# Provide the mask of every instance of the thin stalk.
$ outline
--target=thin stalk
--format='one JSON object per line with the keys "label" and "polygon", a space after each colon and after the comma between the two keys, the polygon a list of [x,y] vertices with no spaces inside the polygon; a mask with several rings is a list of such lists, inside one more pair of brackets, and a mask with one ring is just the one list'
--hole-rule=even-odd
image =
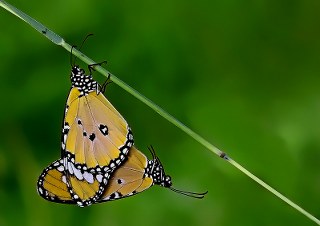
{"label": "thin stalk", "polygon": [[[100,66],[95,66],[96,71],[100,72],[102,75],[106,76],[111,75],[111,80],[116,84],[138,99],[144,103],[160,115],[186,133],[202,145],[212,152],[228,162],[250,178],[286,203],[317,224],[320,225],[320,220],[315,217],[270,186],[250,172],[228,156],[228,155],[220,150],[198,134],[186,126],[171,115],[165,111],[160,107],[131,87],[121,80]],[[31,17],[9,4],[2,0],[0,0],[0,6],[2,7],[27,23],[51,41],[55,44],[61,46],[67,50],[67,51],[71,52],[71,45],[65,42],[64,39]],[[73,47],[72,53],[84,62],[88,64],[94,64],[95,62],[91,59]]]}

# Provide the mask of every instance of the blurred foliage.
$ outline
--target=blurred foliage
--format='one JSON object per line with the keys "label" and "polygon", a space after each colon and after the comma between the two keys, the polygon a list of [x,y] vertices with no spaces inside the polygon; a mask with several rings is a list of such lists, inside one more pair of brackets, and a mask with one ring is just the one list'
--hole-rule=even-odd
{"label": "blurred foliage", "polygon": [[[11,0],[12,4],[36,19],[63,37],[71,44],[80,44],[86,34],[95,33],[86,43],[82,51],[97,61],[107,60],[110,71],[161,106],[257,175],[319,218],[320,186],[320,71],[319,67],[320,57],[320,4],[319,0],[293,1],[213,1],[203,0],[193,1],[173,0],[157,1],[71,0],[67,1]],[[70,87],[69,75],[70,71],[69,53],[51,43],[17,18],[1,8],[0,23],[0,75],[1,108],[0,121],[0,202],[0,226],[23,225],[29,226],[112,225],[312,225],[315,224],[270,194],[235,169],[218,158],[114,84],[107,86],[106,95],[127,120],[133,129],[136,145],[147,154],[147,145],[153,144],[176,188],[198,191],[210,191],[204,200],[196,200],[181,196],[163,188],[154,187],[134,197],[84,208],[47,202],[38,196],[35,188],[37,177],[46,166],[60,155],[60,133],[65,101]],[[102,82],[105,78],[96,73],[95,78]]]}

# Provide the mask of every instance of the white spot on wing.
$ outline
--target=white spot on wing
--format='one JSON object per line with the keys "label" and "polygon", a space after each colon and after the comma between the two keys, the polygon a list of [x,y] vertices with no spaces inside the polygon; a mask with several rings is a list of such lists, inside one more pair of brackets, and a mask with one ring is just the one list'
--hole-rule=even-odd
{"label": "white spot on wing", "polygon": [[101,183],[102,181],[103,176],[99,174],[99,175],[96,176],[96,179],[99,180],[97,181]]}
{"label": "white spot on wing", "polygon": [[94,182],[93,175],[85,171],[83,175],[83,176],[87,182],[92,183]]}
{"label": "white spot on wing", "polygon": [[70,174],[73,174],[73,166],[71,162],[67,162],[67,169],[69,170]]}
{"label": "white spot on wing", "polygon": [[75,176],[80,180],[84,179],[83,178],[83,176],[80,170],[76,169],[72,163],[72,165],[73,171]]}
{"label": "white spot on wing", "polygon": [[62,176],[62,180],[66,185],[67,183],[67,181],[65,176]]}

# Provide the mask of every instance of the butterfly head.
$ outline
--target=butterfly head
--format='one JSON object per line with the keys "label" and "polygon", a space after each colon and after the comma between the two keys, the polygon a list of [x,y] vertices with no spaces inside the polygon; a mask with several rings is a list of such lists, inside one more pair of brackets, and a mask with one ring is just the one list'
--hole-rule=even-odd
{"label": "butterfly head", "polygon": [[90,92],[95,91],[97,91],[98,87],[98,83],[93,79],[91,75],[86,75],[84,69],[81,68],[77,65],[73,65],[75,66],[72,66],[70,78],[71,79],[72,87],[73,87],[77,88],[80,92],[81,97],[82,96],[86,95]]}
{"label": "butterfly head", "polygon": [[154,150],[151,146],[149,149],[152,154],[153,158],[152,160],[149,160],[148,165],[146,169],[146,174],[150,176],[153,180],[153,183],[168,188],[172,186],[172,184],[171,177],[168,175],[166,175],[162,164],[159,159],[156,155]]}
{"label": "butterfly head", "polygon": [[165,174],[165,172],[161,163],[157,157],[156,158],[150,161],[150,172],[149,172],[152,178],[153,178],[154,184],[156,184],[167,188],[172,186],[172,181],[170,176]]}

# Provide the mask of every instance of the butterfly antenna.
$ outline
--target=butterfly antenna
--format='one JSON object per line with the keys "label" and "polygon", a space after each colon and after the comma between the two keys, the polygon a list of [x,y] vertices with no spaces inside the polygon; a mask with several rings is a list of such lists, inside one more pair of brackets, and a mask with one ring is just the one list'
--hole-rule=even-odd
{"label": "butterfly antenna", "polygon": [[162,167],[162,164],[160,160],[156,154],[156,153],[152,145],[151,144],[148,148],[152,155],[153,159],[158,161],[158,162]]}
{"label": "butterfly antenna", "polygon": [[[169,187],[167,187],[171,190],[179,194],[194,198],[200,199],[204,198],[204,197],[208,192],[208,191],[201,193],[186,191],[181,190],[174,188],[171,186]],[[154,149],[152,145],[151,144],[148,148],[152,155],[154,160],[157,160],[160,165],[162,165],[160,160],[156,154]]]}
{"label": "butterfly antenna", "polygon": [[152,155],[153,159],[157,159],[157,157],[154,149],[152,145],[151,144],[148,148],[150,152]]}
{"label": "butterfly antenna", "polygon": [[204,197],[208,192],[208,191],[201,193],[192,192],[188,191],[179,190],[172,187],[169,187],[169,189],[179,194],[194,198],[200,199],[204,198]]}
{"label": "butterfly antenna", "polygon": [[[75,63],[76,62],[72,62],[74,58],[76,57],[72,58],[73,54],[72,55],[72,50],[77,47],[76,45],[72,45],[71,50],[70,60],[70,64],[73,66]],[[79,50],[81,49],[85,42],[88,38],[89,37],[93,35],[94,34],[88,34],[84,39],[82,42],[80,47]]]}
{"label": "butterfly antenna", "polygon": [[[76,57],[72,58],[73,54],[72,55],[72,50],[77,47],[76,45],[72,45],[71,50],[70,60],[70,64],[73,66],[75,63],[76,62],[72,62],[74,58]],[[81,49],[85,42],[88,38],[89,37],[93,35],[94,34],[88,34],[84,39],[82,42],[80,47],[79,50]]]}
{"label": "butterfly antenna", "polygon": [[82,42],[81,46],[80,46],[79,50],[81,50],[81,49],[88,38],[89,37],[94,35],[91,33],[87,35]]}

